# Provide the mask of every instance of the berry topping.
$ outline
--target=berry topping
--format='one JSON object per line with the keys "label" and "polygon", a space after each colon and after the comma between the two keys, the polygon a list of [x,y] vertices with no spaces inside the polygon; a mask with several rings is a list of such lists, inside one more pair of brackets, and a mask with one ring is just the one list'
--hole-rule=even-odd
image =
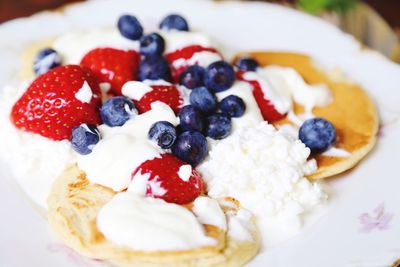
{"label": "berry topping", "polygon": [[239,70],[248,71],[256,71],[256,70],[259,66],[258,62],[254,59],[253,58],[243,57],[238,60],[235,65]]}
{"label": "berry topping", "polygon": [[189,97],[190,104],[201,111],[203,113],[207,115],[208,114],[212,114],[217,108],[217,100],[213,93],[212,93],[205,87],[199,87],[192,90]]}
{"label": "berry topping", "polygon": [[201,111],[192,105],[187,105],[182,108],[178,115],[180,123],[180,128],[184,131],[192,130],[201,132],[203,130],[204,126],[204,119],[202,114]]}
{"label": "berry topping", "polygon": [[146,196],[149,197],[160,198],[170,203],[182,204],[186,204],[194,200],[201,194],[203,187],[202,177],[195,169],[190,168],[191,172],[186,176],[182,178],[179,174],[179,170],[187,164],[170,154],[162,154],[161,156],[144,162],[133,173],[133,179],[138,179],[138,176],[142,176],[146,174],[149,176],[146,182]]}
{"label": "berry topping", "polygon": [[206,70],[206,73],[204,82],[207,88],[215,92],[220,92],[229,89],[233,84],[235,80],[235,73],[233,67],[228,63],[224,61],[218,61],[209,65]]}
{"label": "berry topping", "polygon": [[172,14],[170,15],[169,15],[162,20],[159,26],[160,29],[165,30],[172,30],[185,31],[189,31],[189,27],[187,21],[181,16],[176,14]]}
{"label": "berry topping", "polygon": [[80,65],[89,68],[95,76],[99,82],[106,82],[110,84],[113,91],[116,95],[121,95],[121,88],[127,81],[136,80],[136,74],[139,66],[140,58],[139,54],[135,51],[125,51],[112,48],[96,48],[87,53],[82,59]]}
{"label": "berry topping", "polygon": [[230,134],[232,127],[231,121],[230,117],[224,114],[216,114],[209,116],[207,119],[208,124],[206,130],[207,136],[217,140],[222,139],[226,137]]}
{"label": "berry topping", "polygon": [[189,163],[193,166],[196,166],[204,160],[208,153],[208,146],[206,138],[200,132],[194,131],[187,131],[180,134],[172,147],[173,154],[182,160]]}
{"label": "berry topping", "polygon": [[[192,65],[198,64],[198,62],[189,62],[189,58],[190,60],[196,53],[203,52],[207,52],[216,53],[214,54],[221,58],[223,57],[213,48],[205,47],[198,45],[191,45],[167,54],[164,56],[167,58],[168,62],[171,66],[171,70],[173,79],[176,83],[180,81],[180,74],[187,68]],[[174,62],[176,61],[179,60],[179,66],[174,66]]]}
{"label": "berry topping", "polygon": [[149,80],[160,80],[158,79],[169,81],[171,76],[170,77],[170,72],[168,63],[164,57],[153,56],[151,57],[147,57],[141,61],[139,69],[138,78],[141,81],[148,79]]}
{"label": "berry topping", "polygon": [[136,17],[131,15],[124,15],[119,18],[117,25],[121,35],[128,39],[133,40],[139,40],[141,37],[143,33],[143,29],[140,23]]}
{"label": "berry topping", "polygon": [[142,37],[140,40],[140,53],[145,56],[158,56],[162,55],[163,52],[165,47],[165,42],[162,36],[156,33],[152,33]]}
{"label": "berry topping", "polygon": [[100,133],[96,126],[91,124],[82,124],[79,126],[75,127],[72,131],[71,140],[72,148],[77,152],[83,155],[86,155],[92,152],[93,147],[99,142],[100,138]]}
{"label": "berry topping", "polygon": [[313,118],[305,121],[302,125],[299,130],[299,138],[311,151],[314,154],[323,152],[330,148],[334,144],[336,137],[336,132],[335,128],[332,123],[322,118]]}
{"label": "berry topping", "polygon": [[164,149],[170,148],[172,146],[176,139],[177,135],[175,127],[170,122],[166,121],[161,121],[154,123],[151,127],[148,134],[149,139],[150,139],[155,142],[158,146]]}
{"label": "berry topping", "polygon": [[57,52],[53,49],[49,48],[45,48],[41,50],[40,50],[36,56],[33,67],[33,69],[36,75],[41,75],[54,68],[61,65],[61,58]]}
{"label": "berry topping", "polygon": [[[11,112],[11,119],[15,126],[23,130],[39,134],[50,139],[57,140],[70,139],[71,133],[73,128],[83,123],[94,124],[100,124],[100,118],[98,109],[101,104],[101,93],[97,82],[89,70],[80,67],[76,65],[66,65],[57,67],[38,77],[28,88],[18,101],[14,105]],[[80,92],[84,92],[84,98],[76,96],[82,96]]]}
{"label": "berry topping", "polygon": [[226,97],[220,102],[220,106],[221,112],[226,114],[231,117],[240,117],[245,113],[246,107],[246,106],[243,100],[239,97],[235,95],[230,95]]}
{"label": "berry topping", "polygon": [[205,70],[203,67],[196,65],[192,65],[194,66],[189,66],[186,70],[181,73],[179,83],[189,89],[191,89],[205,85],[204,84],[203,80],[204,81]]}
{"label": "berry topping", "polygon": [[122,126],[124,123],[137,114],[137,111],[134,103],[129,99],[123,96],[118,96],[109,99],[104,103],[100,110],[100,114],[103,121],[106,125],[113,127],[118,126]]}
{"label": "berry topping", "polygon": [[151,85],[152,90],[144,94],[140,100],[135,101],[136,106],[140,114],[151,110],[151,103],[158,101],[162,102],[170,106],[172,110],[176,113],[180,111],[183,101],[179,92],[175,85]]}

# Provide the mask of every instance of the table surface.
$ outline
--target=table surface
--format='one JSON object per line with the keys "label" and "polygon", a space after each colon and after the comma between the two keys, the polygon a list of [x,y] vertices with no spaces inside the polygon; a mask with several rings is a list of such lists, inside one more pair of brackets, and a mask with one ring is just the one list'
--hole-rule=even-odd
{"label": "table surface", "polygon": [[[27,16],[39,11],[47,9],[53,9],[67,3],[79,2],[85,0],[17,0],[19,1],[11,0],[2,0],[0,3],[0,23],[14,18],[20,17]],[[367,3],[373,7],[381,16],[385,18],[388,23],[393,27],[400,36],[400,0],[363,0]],[[272,2],[278,2],[277,0]]]}

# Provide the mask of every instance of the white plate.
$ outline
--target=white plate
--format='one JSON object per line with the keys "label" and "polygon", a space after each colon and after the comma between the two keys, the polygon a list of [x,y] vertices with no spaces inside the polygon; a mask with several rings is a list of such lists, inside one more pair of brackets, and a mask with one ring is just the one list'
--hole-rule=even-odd
{"label": "white plate", "polygon": [[[72,29],[114,25],[117,17],[122,13],[132,13],[138,15],[148,29],[155,28],[161,16],[174,11],[184,14],[189,20],[192,27],[208,33],[220,42],[229,46],[234,51],[258,49],[269,50],[285,50],[301,52],[311,55],[328,70],[338,67],[364,87],[377,103],[382,121],[381,137],[376,148],[357,168],[328,182],[331,189],[330,202],[323,217],[300,235],[279,246],[259,255],[249,266],[388,266],[400,257],[400,196],[398,189],[400,185],[398,152],[400,148],[400,67],[372,51],[363,50],[354,39],[321,20],[283,7],[262,3],[220,2],[177,0],[145,0],[141,1],[106,0],[88,2],[67,8],[64,14],[46,13],[29,18],[9,22],[0,26],[0,86],[14,80],[19,66],[19,56],[23,48],[33,41],[63,33]],[[46,222],[20,193],[6,167],[2,165],[0,176],[0,266],[56,266],[60,267],[83,266],[98,266],[102,263],[83,258],[61,245],[51,237]],[[370,230],[362,230],[369,225]]]}

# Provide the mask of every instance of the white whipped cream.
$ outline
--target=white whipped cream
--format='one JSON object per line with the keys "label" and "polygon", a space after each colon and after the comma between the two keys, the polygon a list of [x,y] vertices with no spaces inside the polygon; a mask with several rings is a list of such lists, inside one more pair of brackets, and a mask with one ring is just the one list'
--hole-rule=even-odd
{"label": "white whipped cream", "polygon": [[326,151],[321,154],[325,156],[338,157],[347,157],[351,156],[351,153],[346,150],[341,148],[331,147]]}
{"label": "white whipped cream", "polygon": [[253,95],[251,86],[246,82],[240,81],[236,81],[231,88],[222,92],[215,94],[219,102],[224,98],[230,95],[235,95],[241,98],[244,102],[246,106],[245,113],[241,117],[237,118],[232,118],[233,133],[237,129],[252,127],[257,125],[264,120]]}
{"label": "white whipped cream", "polygon": [[164,38],[165,44],[165,48],[164,52],[167,54],[186,47],[194,45],[199,45],[205,47],[214,47],[212,40],[207,36],[201,33],[192,31],[189,32],[185,31],[165,31],[163,30],[158,33]]}
{"label": "white whipped cream", "polygon": [[191,165],[187,164],[181,166],[178,171],[178,177],[184,181],[186,182],[189,181],[190,177],[192,173],[192,169]]}
{"label": "white whipped cream", "polygon": [[215,52],[207,51],[200,51],[202,52],[197,52],[193,54],[190,58],[186,59],[182,58],[176,60],[172,62],[172,66],[177,69],[188,66],[196,65],[196,64],[205,68],[212,63],[217,61],[222,60],[222,59],[221,55]]}
{"label": "white whipped cream", "polygon": [[89,30],[75,30],[61,36],[54,41],[53,48],[61,55],[63,64],[79,64],[84,55],[94,48],[104,48],[108,47],[123,50],[134,50],[138,51],[140,46],[139,41],[133,41],[123,37],[116,29],[103,30],[95,29]]}
{"label": "white whipped cream", "polygon": [[175,204],[167,203],[160,199],[139,197],[128,192],[116,194],[111,201],[102,207],[97,217],[97,226],[107,239],[119,245],[126,246],[132,249],[145,251],[184,250],[205,246],[210,246],[218,244],[216,240],[206,235],[204,228],[197,220],[193,213],[181,206]]}
{"label": "white whipped cream", "polygon": [[331,91],[324,85],[308,85],[303,79],[297,71],[291,68],[276,66],[269,66],[262,68],[258,68],[257,72],[247,72],[242,76],[249,81],[257,81],[260,85],[266,98],[273,103],[277,111],[284,115],[292,109],[292,99],[296,102],[304,106],[306,113],[311,112],[314,107],[321,107],[331,103],[332,99]]}
{"label": "white whipped cream", "polygon": [[229,231],[228,234],[235,239],[241,241],[253,241],[253,238],[251,233],[253,230],[253,226],[250,222],[252,216],[251,213],[246,210],[242,209],[239,209],[235,215],[227,213]]}
{"label": "white whipped cream", "polygon": [[72,149],[69,141],[54,141],[37,134],[30,133],[19,130],[11,123],[10,118],[11,109],[14,104],[25,91],[28,86],[26,82],[19,87],[7,86],[0,91],[0,122],[1,126],[0,137],[0,143],[2,148],[0,151],[0,156],[7,164],[13,172],[17,182],[25,193],[37,204],[42,208],[47,209],[47,197],[51,189],[53,181],[67,168],[76,163],[76,154]]}
{"label": "white whipped cream", "polygon": [[193,205],[192,211],[196,216],[200,223],[205,224],[212,225],[217,227],[223,230],[227,230],[227,224],[225,216],[220,206],[217,201],[208,197],[204,197],[200,196],[194,200]]}
{"label": "white whipped cream", "polygon": [[93,93],[89,85],[85,80],[82,86],[75,94],[75,98],[81,102],[84,103],[90,103],[91,100],[93,96]]}
{"label": "white whipped cream", "polygon": [[141,163],[159,156],[163,151],[154,146],[148,139],[147,135],[150,128],[154,123],[161,120],[168,121],[176,126],[177,120],[174,113],[168,105],[158,101],[151,104],[151,110],[142,114],[136,116],[129,120],[122,127],[110,127],[106,125],[102,125],[98,127],[101,134],[102,138],[94,147],[91,154],[78,156],[78,165],[87,175],[89,181],[111,188],[115,191],[120,191],[127,188],[132,178],[132,174]]}
{"label": "white whipped cream", "polygon": [[122,90],[122,94],[127,97],[134,100],[138,101],[139,100],[146,94],[152,91],[154,89],[148,85],[142,82],[136,81],[128,81],[123,85]]}
{"label": "white whipped cream", "polygon": [[297,233],[301,229],[303,218],[327,197],[318,184],[309,182],[304,176],[310,174],[317,169],[315,160],[306,161],[311,152],[304,144],[279,132],[272,126],[263,121],[258,126],[239,129],[228,137],[213,145],[208,157],[198,168],[207,184],[208,194],[213,197],[231,196],[239,200],[242,206],[255,214],[263,240],[264,246],[270,246],[281,242]]}

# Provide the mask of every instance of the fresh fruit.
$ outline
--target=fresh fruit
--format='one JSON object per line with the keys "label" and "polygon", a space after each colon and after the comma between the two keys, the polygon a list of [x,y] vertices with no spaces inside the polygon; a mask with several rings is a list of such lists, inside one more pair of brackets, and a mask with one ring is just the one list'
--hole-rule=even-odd
{"label": "fresh fruit", "polygon": [[124,15],[119,18],[117,25],[121,35],[128,39],[133,40],[139,40],[141,37],[143,33],[143,29],[140,22],[139,21],[135,16],[129,15]]}
{"label": "fresh fruit", "polygon": [[156,143],[158,146],[164,149],[167,149],[171,147],[175,141],[177,136],[176,130],[174,126],[170,122],[166,121],[159,121],[155,123],[151,126],[151,127],[148,134],[149,139]]}
{"label": "fresh fruit", "polygon": [[141,37],[140,42],[140,53],[145,56],[161,56],[165,48],[165,42],[162,36],[156,33],[152,33]]}
{"label": "fresh fruit", "polygon": [[106,125],[113,127],[118,126],[122,126],[127,121],[131,118],[138,114],[134,103],[130,99],[123,96],[117,96],[109,99],[104,103],[100,110],[100,114],[103,121]]}
{"label": "fresh fruit", "polygon": [[172,147],[172,151],[175,156],[184,161],[189,163],[195,167],[204,160],[208,153],[208,146],[206,138],[200,132],[196,131],[186,131],[180,134]]}
{"label": "fresh fruit", "polygon": [[311,151],[314,154],[323,152],[330,148],[334,144],[336,137],[336,132],[335,128],[332,123],[322,118],[313,118],[305,121],[302,125],[299,130],[299,138]]}
{"label": "fresh fruit", "polygon": [[100,133],[96,126],[91,124],[81,124],[80,126],[76,126],[72,131],[71,140],[72,147],[75,151],[79,153],[79,154],[86,155],[92,152],[93,147],[99,142],[100,138]]}
{"label": "fresh fruit", "polygon": [[187,21],[181,16],[176,14],[172,14],[170,15],[169,15],[162,20],[159,26],[160,29],[165,30],[172,30],[185,31],[189,31],[189,27]]}
{"label": "fresh fruit", "polygon": [[98,83],[90,71],[77,65],[66,65],[57,67],[36,78],[21,97],[14,105],[11,112],[11,120],[17,128],[30,132],[39,134],[45,137],[55,140],[69,139],[73,128],[83,123],[92,124],[100,124],[100,118],[98,109],[101,104],[101,95]]}
{"label": "fresh fruit", "polygon": [[205,69],[202,67],[198,65],[194,65],[186,68],[180,75],[179,83],[189,89],[193,89],[204,85],[204,81]]}
{"label": "fresh fruit", "polygon": [[154,56],[150,57],[147,57],[142,60],[140,64],[138,75],[138,79],[141,81],[148,80],[160,80],[170,81],[171,77],[170,71],[168,63],[164,57]]}
{"label": "fresh fruit", "polygon": [[137,175],[143,175],[147,174],[149,177],[146,182],[146,196],[149,197],[160,198],[170,203],[182,204],[186,204],[193,201],[195,199],[201,194],[203,187],[202,177],[194,168],[170,154],[166,153],[151,160],[148,160],[143,163],[136,169],[132,175],[133,179],[137,179]]}
{"label": "fresh fruit", "polygon": [[34,71],[37,76],[41,75],[54,68],[61,65],[61,58],[57,52],[53,49],[49,48],[44,48],[38,52],[34,61],[33,68]]}
{"label": "fresh fruit", "polygon": [[235,95],[230,95],[221,100],[219,107],[220,107],[221,112],[231,117],[240,117],[245,113],[246,107],[245,103],[244,103],[243,99]]}
{"label": "fresh fruit", "polygon": [[[179,82],[180,78],[180,74],[187,68],[191,65],[195,65],[199,62],[194,62],[193,64],[189,64],[187,61],[193,57],[195,53],[204,52],[209,52],[214,53],[218,55],[222,58],[219,54],[216,49],[208,47],[204,47],[199,45],[191,45],[167,54],[165,56],[168,62],[171,66],[171,70],[172,76],[174,82]],[[177,61],[178,60],[181,62],[178,67],[174,67],[173,63]]]}
{"label": "fresh fruit", "polygon": [[217,100],[214,94],[213,94],[205,87],[199,87],[192,90],[189,97],[190,104],[201,111],[204,114],[212,114],[217,108]]}
{"label": "fresh fruit", "polygon": [[117,95],[121,95],[121,88],[127,81],[136,80],[136,74],[139,66],[140,56],[137,52],[132,50],[126,51],[110,48],[97,48],[88,52],[82,59],[80,65],[89,68],[100,83],[108,82],[111,86],[111,90]]}
{"label": "fresh fruit", "polygon": [[228,63],[224,61],[218,61],[209,65],[206,69],[206,73],[205,77],[204,82],[207,88],[215,92],[219,92],[224,91],[230,88],[233,84],[235,80],[235,73],[233,67]]}
{"label": "fresh fruit", "polygon": [[187,105],[182,108],[178,115],[179,120],[180,124],[180,128],[184,131],[192,130],[201,132],[203,130],[204,126],[204,120],[203,115],[200,110],[195,107],[192,105]]}
{"label": "fresh fruit", "polygon": [[255,59],[247,57],[243,57],[238,60],[235,65],[239,70],[248,71],[256,71],[256,70],[259,66],[258,62]]}
{"label": "fresh fruit", "polygon": [[140,114],[151,110],[151,103],[158,101],[162,102],[170,106],[173,111],[177,113],[181,110],[181,106],[183,101],[179,92],[175,85],[164,85],[162,84],[158,85],[154,84],[156,85],[151,85],[152,90],[144,94],[140,100],[135,101],[136,106]]}
{"label": "fresh fruit", "polygon": [[206,132],[208,137],[218,140],[222,139],[226,137],[230,134],[232,127],[231,121],[230,117],[224,114],[216,114],[209,116],[207,119],[207,125]]}

